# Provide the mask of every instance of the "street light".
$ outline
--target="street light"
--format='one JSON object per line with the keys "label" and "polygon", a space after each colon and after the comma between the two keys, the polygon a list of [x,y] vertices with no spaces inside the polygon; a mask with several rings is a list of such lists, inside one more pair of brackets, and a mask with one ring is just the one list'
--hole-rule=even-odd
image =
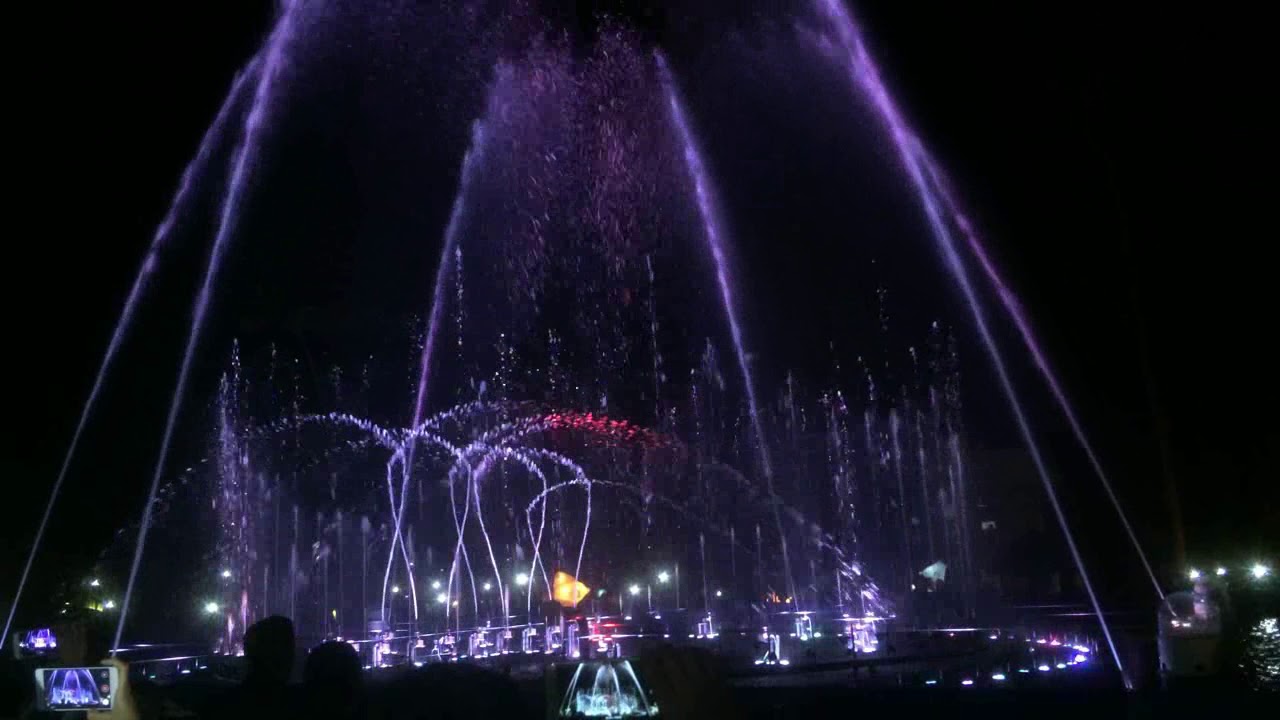
{"label": "street light", "polygon": [[115,609],[116,605],[113,600],[107,599],[103,605],[104,609],[110,610]]}
{"label": "street light", "polygon": [[399,594],[401,591],[400,587],[397,585],[393,585],[390,591],[394,594]]}
{"label": "street light", "polygon": [[517,585],[522,586],[526,586],[529,581],[529,576],[523,572],[516,575],[515,581]]}
{"label": "street light", "polygon": [[221,578],[228,579],[232,577],[232,572],[228,569],[224,569],[221,573]]}
{"label": "street light", "polygon": [[1266,577],[1271,573],[1270,568],[1260,563],[1255,563],[1252,567],[1250,571],[1254,579],[1262,579]]}
{"label": "street light", "polygon": [[95,588],[100,586],[100,582],[98,578],[94,578],[90,580],[89,585],[91,587],[95,587]]}
{"label": "street light", "polygon": [[438,593],[436,596],[436,602],[442,605],[447,604],[448,600],[446,593]]}
{"label": "street light", "polygon": [[638,596],[641,591],[641,587],[637,584],[633,584],[629,587],[629,591],[632,596]]}
{"label": "street light", "polygon": [[666,571],[661,571],[658,575],[659,582],[664,584],[668,582],[670,577]]}
{"label": "street light", "polygon": [[1216,567],[1215,573],[1218,577],[1222,577],[1227,575],[1227,569],[1224,567]]}
{"label": "street light", "polygon": [[715,595],[715,597],[720,598],[723,594],[721,590],[716,590]]}
{"label": "street light", "polygon": [[1201,578],[1202,574],[1198,569],[1193,568],[1188,571],[1188,576],[1190,580],[1195,581]]}
{"label": "street light", "polygon": [[431,583],[431,588],[434,590],[439,590],[441,587],[441,582],[438,580],[436,580]]}
{"label": "street light", "polygon": [[219,607],[218,603],[213,601],[209,601],[204,605],[204,609],[205,613],[210,615],[215,614],[219,611]]}
{"label": "street light", "polygon": [[491,590],[492,586],[490,582],[487,582],[483,583],[482,588],[486,592]]}

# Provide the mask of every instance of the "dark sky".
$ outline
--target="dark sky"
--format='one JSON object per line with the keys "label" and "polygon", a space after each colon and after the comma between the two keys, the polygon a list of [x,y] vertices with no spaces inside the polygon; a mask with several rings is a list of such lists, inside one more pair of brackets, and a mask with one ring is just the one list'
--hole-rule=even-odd
{"label": "dark sky", "polygon": [[[1275,159],[1261,18],[1201,8],[1194,12],[1154,3],[1106,3],[926,2],[858,3],[889,85],[955,181],[1034,319],[1125,501],[1162,557],[1171,543],[1157,427],[1166,427],[1170,469],[1180,491],[1189,552],[1233,557],[1276,546],[1280,441],[1273,342],[1274,286],[1269,172]],[[3,465],[9,518],[0,531],[0,579],[12,586],[125,293],[175,184],[235,72],[262,39],[272,12],[268,2],[145,3],[94,7],[29,20],[28,31],[43,38],[43,49],[12,70],[7,268],[9,421]],[[50,527],[50,548],[70,552],[71,563],[89,560],[114,529],[137,516],[177,357],[149,335],[173,335],[185,320],[190,288],[179,283],[159,289],[152,329],[122,357],[122,368],[103,401],[125,420],[91,432]],[[660,39],[697,37],[708,32],[705,9],[691,31],[676,12],[644,13],[623,2]]]}

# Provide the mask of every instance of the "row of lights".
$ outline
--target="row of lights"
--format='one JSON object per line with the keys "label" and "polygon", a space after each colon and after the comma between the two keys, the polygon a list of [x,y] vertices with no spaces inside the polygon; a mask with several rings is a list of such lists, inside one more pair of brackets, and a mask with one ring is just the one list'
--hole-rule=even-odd
{"label": "row of lights", "polygon": [[[1271,574],[1271,569],[1267,566],[1261,563],[1255,563],[1249,569],[1249,574],[1256,580],[1261,580],[1267,577]],[[1188,578],[1192,581],[1197,581],[1205,577],[1205,573],[1200,570],[1192,567],[1188,572]],[[1228,569],[1222,566],[1218,566],[1213,573],[1218,577],[1225,577],[1228,573]]]}
{"label": "row of lights", "polygon": [[[515,583],[519,586],[527,586],[529,582],[529,574],[521,572],[515,576]],[[211,601],[206,603],[204,609],[207,614],[216,614],[220,608],[216,602]],[[658,583],[667,584],[671,578],[667,571],[660,571],[657,576]],[[438,592],[436,596],[437,604],[448,604],[448,596],[444,593]],[[629,587],[629,591],[632,596],[638,596],[641,592],[641,585],[633,584]],[[442,582],[434,579],[431,583],[431,589],[437,591],[441,590]],[[232,576],[231,570],[225,569],[221,573],[221,578],[228,579]],[[485,581],[481,587],[486,592],[492,590],[492,583]],[[390,589],[392,594],[400,594],[401,590],[400,585],[393,585]],[[94,578],[89,584],[96,588],[100,582]],[[723,596],[722,590],[716,590],[714,595],[718,598]],[[104,606],[109,609],[114,607],[114,603],[110,601]],[[455,599],[454,604],[458,604]]]}

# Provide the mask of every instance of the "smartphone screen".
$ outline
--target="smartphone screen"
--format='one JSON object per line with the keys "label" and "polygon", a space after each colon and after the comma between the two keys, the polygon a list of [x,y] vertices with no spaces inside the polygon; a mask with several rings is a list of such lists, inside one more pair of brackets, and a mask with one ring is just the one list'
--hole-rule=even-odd
{"label": "smartphone screen", "polygon": [[40,668],[35,671],[38,695],[41,709],[55,711],[67,711],[92,709],[107,710],[111,708],[118,683],[117,670],[111,667],[80,667],[76,668]]}
{"label": "smartphone screen", "polygon": [[45,656],[55,654],[57,647],[57,639],[53,631],[49,628],[39,628],[15,633],[13,640],[16,658],[21,659],[28,657]]}

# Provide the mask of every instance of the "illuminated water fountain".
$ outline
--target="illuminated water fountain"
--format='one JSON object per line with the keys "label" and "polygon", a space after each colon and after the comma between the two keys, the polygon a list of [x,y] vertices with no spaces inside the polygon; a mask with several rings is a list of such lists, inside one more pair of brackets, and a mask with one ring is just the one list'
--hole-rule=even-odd
{"label": "illuminated water fountain", "polygon": [[636,676],[630,662],[626,660],[581,663],[574,672],[560,709],[560,717],[612,718],[659,716],[658,707],[648,697]]}
{"label": "illuminated water fountain", "polygon": [[[814,0],[812,17],[795,24],[805,48],[831,61],[886,128],[945,268],[961,288],[963,318],[940,311],[890,333],[888,283],[850,276],[849,315],[866,299],[880,335],[849,339],[855,350],[772,348],[750,319],[756,290],[734,246],[735,199],[716,186],[715,152],[680,64],[626,28],[606,27],[583,49],[547,38],[494,53],[456,158],[456,194],[429,237],[440,239],[439,262],[428,275],[406,346],[357,368],[326,355],[316,364],[263,345],[234,347],[210,412],[207,451],[184,474],[216,520],[205,562],[190,577],[219,652],[238,652],[247,625],[272,613],[290,615],[305,638],[361,637],[382,657],[401,641],[411,657],[504,655],[519,646],[521,654],[580,655],[578,618],[615,612],[639,634],[719,639],[726,628],[774,624],[762,663],[784,665],[780,633],[816,647],[824,632],[844,635],[848,649],[865,654],[878,648],[874,617],[920,618],[923,594],[944,595],[957,617],[973,617],[979,561],[972,543],[970,472],[956,330],[974,325],[1056,511],[1056,495],[962,252],[976,253],[1100,475],[1098,464],[1012,297],[987,261],[935,163],[896,109],[847,9],[832,0]],[[116,643],[124,629],[149,532],[179,532],[190,517],[154,522],[182,409],[186,392],[214,299],[223,291],[222,261],[253,214],[244,212],[298,51],[321,16],[291,1],[221,112],[142,268],[72,441],[72,451],[163,243],[225,130],[237,126],[210,246],[144,512],[129,554]],[[620,708],[617,671],[607,666],[580,708]],[[585,589],[564,601],[551,579],[563,574]],[[822,624],[832,609],[860,617]],[[1090,595],[1087,572],[1058,513]],[[606,654],[621,652],[619,642],[600,640]]]}

